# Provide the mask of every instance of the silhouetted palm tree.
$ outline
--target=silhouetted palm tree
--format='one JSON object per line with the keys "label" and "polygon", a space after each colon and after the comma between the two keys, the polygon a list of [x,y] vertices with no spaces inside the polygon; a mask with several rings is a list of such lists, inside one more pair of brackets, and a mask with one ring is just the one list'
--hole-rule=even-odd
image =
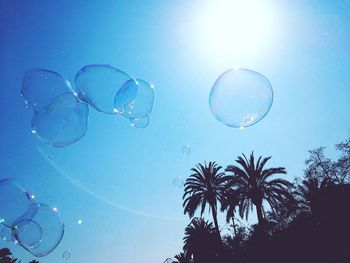
{"label": "silhouetted palm tree", "polygon": [[174,263],[192,263],[192,259],[188,254],[181,252],[181,253],[174,256],[175,260]]}
{"label": "silhouetted palm tree", "polygon": [[311,177],[303,180],[301,184],[297,185],[296,189],[294,192],[295,197],[298,202],[298,211],[306,213],[311,214],[317,217],[322,209],[323,203],[324,192],[326,191],[328,187],[335,185],[334,181],[329,177],[320,178],[316,177]]}
{"label": "silhouetted palm tree", "polygon": [[183,250],[187,256],[193,256],[194,263],[199,263],[214,262],[219,248],[218,241],[216,237],[216,233],[215,229],[212,224],[205,221],[201,218],[194,218],[185,230],[184,245]]}
{"label": "silhouetted palm tree", "polygon": [[271,157],[262,158],[262,156],[260,156],[255,164],[253,151],[249,157],[249,161],[243,153],[243,159],[240,155],[236,161],[241,166],[229,165],[225,170],[232,173],[232,184],[233,188],[238,190],[240,194],[239,210],[241,218],[245,215],[246,219],[254,204],[256,211],[260,227],[264,220],[264,213],[263,200],[267,201],[273,211],[277,210],[279,203],[284,203],[292,197],[288,190],[292,185],[289,181],[282,179],[273,179],[269,180],[271,177],[277,174],[286,174],[285,168],[281,167],[264,169],[264,166]]}
{"label": "silhouetted palm tree", "polygon": [[224,197],[225,192],[227,188],[227,184],[230,179],[230,177],[221,172],[222,167],[217,165],[215,162],[209,162],[209,164],[206,163],[203,165],[199,163],[196,167],[190,170],[194,173],[186,180],[183,198],[184,200],[183,204],[184,210],[184,214],[188,213],[191,219],[194,215],[194,214],[198,207],[202,207],[200,209],[201,217],[204,212],[207,204],[211,210],[215,228],[217,232],[219,237],[220,237],[218,221],[217,220],[217,204],[218,200],[221,203]]}

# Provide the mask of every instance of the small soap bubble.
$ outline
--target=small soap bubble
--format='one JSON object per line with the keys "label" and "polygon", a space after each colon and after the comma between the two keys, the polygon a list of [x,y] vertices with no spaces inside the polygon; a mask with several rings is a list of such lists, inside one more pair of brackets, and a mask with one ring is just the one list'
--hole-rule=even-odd
{"label": "small soap bubble", "polygon": [[115,114],[114,100],[115,96],[118,91],[127,81],[136,82],[131,76],[124,72],[109,65],[96,64],[94,65],[88,65],[79,70],[75,77],[75,91],[78,95],[79,99],[86,102],[91,106],[97,110],[101,112],[111,114]]}
{"label": "small soap bubble", "polygon": [[184,181],[181,177],[177,177],[173,179],[173,183],[174,187],[178,188],[182,188],[184,185]]}
{"label": "small soap bubble", "polygon": [[144,117],[136,118],[131,118],[130,121],[131,126],[135,128],[146,128],[149,124],[149,115],[145,115]]}
{"label": "small soap bubble", "polygon": [[41,242],[42,236],[42,231],[41,227],[38,223],[33,220],[28,220],[24,219],[26,220],[21,220],[17,222],[14,228],[14,235],[16,239],[21,245],[21,246],[31,248],[29,249],[34,249],[40,246],[42,241]]}
{"label": "small soap bubble", "polygon": [[77,221],[78,225],[80,225],[84,222],[80,219]]}
{"label": "small soap bubble", "polygon": [[63,252],[62,257],[64,260],[69,260],[71,257],[71,252],[67,250]]}
{"label": "small soap bubble", "polygon": [[130,80],[124,83],[124,84],[118,91],[114,98],[115,112],[120,114],[127,118],[140,118],[146,115],[151,113],[153,107],[154,101],[154,90],[152,85],[145,81],[140,79],[136,79],[136,83],[134,80]]}
{"label": "small soap bubble", "polygon": [[67,92],[72,93],[73,91],[71,86],[68,80],[58,73],[56,72],[44,69],[33,69],[26,71],[23,77],[22,84],[21,94],[25,101],[27,107],[29,107],[36,112],[42,109],[47,106],[58,96],[62,94]]}
{"label": "small soap bubble", "polygon": [[87,104],[79,101],[72,93],[65,93],[56,98],[51,104],[35,114],[32,119],[32,130],[34,130],[36,135],[44,142],[55,147],[64,147],[74,143],[81,139],[87,133],[87,125],[89,113],[89,109]]}
{"label": "small soap bubble", "polygon": [[272,106],[273,98],[273,90],[271,85],[267,78],[261,74],[252,70],[235,68],[224,72],[215,82],[210,93],[209,100],[210,109],[215,118],[227,126],[238,128],[248,127],[258,122],[266,116]]}
{"label": "small soap bubble", "polygon": [[189,155],[191,152],[191,147],[188,145],[184,145],[186,146],[183,146],[181,150],[184,155]]}

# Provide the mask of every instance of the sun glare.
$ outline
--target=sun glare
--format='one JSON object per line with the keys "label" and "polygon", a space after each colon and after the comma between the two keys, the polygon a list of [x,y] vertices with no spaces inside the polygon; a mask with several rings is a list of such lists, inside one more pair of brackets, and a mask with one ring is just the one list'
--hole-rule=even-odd
{"label": "sun glare", "polygon": [[261,1],[243,0],[218,0],[211,2],[203,8],[197,18],[197,25],[200,36],[199,37],[204,49],[210,52],[219,53],[222,55],[233,55],[250,53],[259,51],[261,46],[262,48],[270,38],[274,23],[272,21],[273,14],[267,5],[263,5]]}

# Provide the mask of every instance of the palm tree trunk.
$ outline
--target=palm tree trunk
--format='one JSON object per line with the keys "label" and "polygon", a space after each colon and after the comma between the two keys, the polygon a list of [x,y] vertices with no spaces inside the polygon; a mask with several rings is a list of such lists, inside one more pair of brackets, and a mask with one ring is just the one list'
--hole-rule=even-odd
{"label": "palm tree trunk", "polygon": [[237,231],[235,223],[235,219],[233,215],[232,220],[232,224],[234,231],[234,236],[238,235],[237,234]]}
{"label": "palm tree trunk", "polygon": [[219,229],[219,227],[217,219],[217,213],[216,208],[212,207],[212,214],[215,228],[218,235],[219,240],[221,241],[221,237]]}
{"label": "palm tree trunk", "polygon": [[264,221],[262,209],[262,203],[258,203],[257,205],[256,203],[256,207],[258,222],[259,226],[262,226],[263,221]]}

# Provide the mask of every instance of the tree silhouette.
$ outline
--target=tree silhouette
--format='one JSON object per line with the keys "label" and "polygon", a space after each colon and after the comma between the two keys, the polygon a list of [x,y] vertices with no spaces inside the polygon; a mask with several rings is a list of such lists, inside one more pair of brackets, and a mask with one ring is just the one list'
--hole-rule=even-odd
{"label": "tree silhouette", "polygon": [[186,253],[181,252],[181,253],[178,254],[174,256],[175,260],[175,261],[172,262],[176,263],[191,263],[193,262],[191,256],[190,256]]}
{"label": "tree silhouette", "polygon": [[318,217],[324,203],[323,197],[326,195],[324,194],[328,187],[335,185],[335,182],[331,178],[327,176],[328,177],[309,177],[303,180],[301,184],[297,185],[294,194],[298,204],[298,208],[299,212],[302,212],[307,214],[311,214],[315,217]]}
{"label": "tree silhouette", "polygon": [[[350,262],[349,246],[350,242],[350,183],[350,138],[335,146],[341,154],[335,162],[324,154],[324,148],[320,147],[310,151],[310,155],[305,162],[306,166],[302,178],[297,178],[293,183],[272,176],[287,173],[284,167],[270,168],[265,168],[266,164],[271,157],[254,159],[253,151],[248,160],[244,154],[238,157],[235,165],[229,165],[226,169],[226,174],[220,171],[221,167],[212,162],[203,165],[199,164],[192,171],[194,172],[186,182],[183,206],[185,214],[189,213],[190,219],[200,206],[201,216],[208,205],[212,213],[215,226],[201,218],[194,218],[185,230],[183,253],[177,255],[171,263],[229,263],[233,262],[242,263],[252,263],[261,262],[278,263],[282,261],[286,263],[330,263],[346,263]],[[227,227],[231,233],[224,235],[221,241],[216,238],[217,228],[217,204],[221,205],[221,212],[225,212],[227,223],[233,222]],[[247,218],[250,211],[255,206],[259,224],[239,227],[234,223],[237,209],[240,216]]]}
{"label": "tree silhouette", "polygon": [[[20,261],[16,258],[13,257],[11,251],[7,248],[4,248],[0,249],[0,263],[19,263],[22,261]],[[39,263],[39,261],[33,260],[28,263]]]}
{"label": "tree silhouette", "polygon": [[349,138],[344,141],[336,145],[336,149],[341,152],[341,156],[340,157],[337,161],[338,174],[339,180],[340,183],[344,183],[349,181],[350,173],[350,138]]}
{"label": "tree silhouette", "polygon": [[209,164],[205,163],[203,165],[199,163],[196,167],[191,169],[193,173],[186,180],[184,191],[183,200],[184,214],[188,213],[191,219],[194,215],[195,211],[200,207],[200,211],[201,217],[204,212],[207,204],[211,210],[214,223],[216,231],[220,240],[221,240],[217,218],[217,202],[222,202],[225,193],[227,188],[227,184],[230,179],[230,177],[221,172],[222,167],[217,165],[215,162],[209,162]]}
{"label": "tree silhouette", "polygon": [[239,191],[240,200],[239,203],[239,211],[241,217],[247,217],[254,204],[256,209],[259,225],[261,226],[264,220],[264,213],[263,200],[267,201],[273,211],[277,211],[279,204],[284,203],[292,197],[288,190],[292,185],[289,181],[282,179],[269,179],[276,174],[286,174],[285,168],[281,167],[264,169],[264,166],[271,157],[262,158],[261,155],[255,164],[253,151],[249,157],[249,161],[243,153],[243,159],[240,155],[236,161],[241,166],[229,165],[226,169],[226,171],[232,173],[232,186]]}
{"label": "tree silhouette", "polygon": [[214,262],[220,246],[216,237],[216,231],[212,224],[205,221],[201,218],[194,218],[185,230],[184,245],[183,250],[187,256],[193,256],[193,263],[210,263]]}

